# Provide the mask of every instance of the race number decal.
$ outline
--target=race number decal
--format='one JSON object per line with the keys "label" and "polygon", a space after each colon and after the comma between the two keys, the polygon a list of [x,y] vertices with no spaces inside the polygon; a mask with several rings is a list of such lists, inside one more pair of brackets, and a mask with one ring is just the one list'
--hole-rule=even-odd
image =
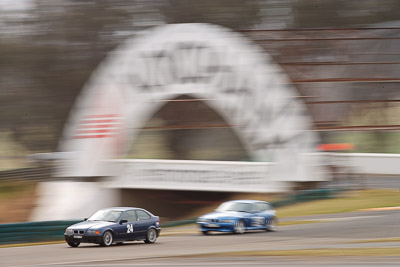
{"label": "race number decal", "polygon": [[131,224],[127,224],[127,233],[133,233],[133,225]]}
{"label": "race number decal", "polygon": [[265,218],[263,217],[252,217],[252,225],[255,226],[263,226],[265,223]]}

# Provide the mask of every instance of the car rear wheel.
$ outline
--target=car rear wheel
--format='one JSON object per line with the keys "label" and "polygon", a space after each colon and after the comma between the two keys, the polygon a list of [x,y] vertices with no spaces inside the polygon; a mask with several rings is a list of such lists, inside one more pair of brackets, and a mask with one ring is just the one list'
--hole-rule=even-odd
{"label": "car rear wheel", "polygon": [[201,231],[203,235],[208,235],[210,233],[207,231]]}
{"label": "car rear wheel", "polygon": [[235,225],[234,229],[234,233],[239,234],[243,234],[245,232],[245,228],[244,221],[242,220],[240,220],[236,222]]}
{"label": "car rear wheel", "polygon": [[109,231],[107,231],[103,234],[102,239],[102,240],[100,244],[102,246],[110,246],[113,242],[113,234]]}
{"label": "car rear wheel", "polygon": [[152,229],[149,229],[147,233],[146,240],[143,242],[148,243],[155,243],[157,239],[157,233],[155,229],[154,228],[150,228]]}
{"label": "car rear wheel", "polygon": [[74,247],[78,247],[80,244],[80,242],[69,241],[67,242],[69,246]]}
{"label": "car rear wheel", "polygon": [[266,227],[266,230],[270,232],[273,232],[277,230],[277,223],[278,221],[276,217],[275,217],[271,219]]}

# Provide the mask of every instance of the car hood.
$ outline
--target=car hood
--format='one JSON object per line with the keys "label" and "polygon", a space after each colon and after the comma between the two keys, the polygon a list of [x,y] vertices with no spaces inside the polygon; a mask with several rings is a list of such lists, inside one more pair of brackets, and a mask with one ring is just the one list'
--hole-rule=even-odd
{"label": "car hood", "polygon": [[220,212],[216,211],[216,212],[209,213],[202,216],[201,217],[201,218],[206,219],[217,219],[231,217],[241,217],[245,216],[246,213],[244,212],[240,212],[230,211]]}
{"label": "car hood", "polygon": [[68,228],[73,229],[97,229],[101,228],[115,224],[115,222],[99,221],[85,221],[73,225]]}

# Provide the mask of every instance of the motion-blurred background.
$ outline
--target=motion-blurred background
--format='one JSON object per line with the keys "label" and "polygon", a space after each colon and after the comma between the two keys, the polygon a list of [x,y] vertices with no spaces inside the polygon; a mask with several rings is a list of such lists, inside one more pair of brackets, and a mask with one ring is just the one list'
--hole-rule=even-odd
{"label": "motion-blurred background", "polygon": [[[23,180],[27,177],[50,177],[50,170],[42,165],[48,163],[27,160],[29,155],[57,151],[58,142],[71,107],[90,74],[109,52],[129,37],[146,28],[171,23],[186,23],[197,22],[218,24],[240,32],[263,48],[286,71],[308,108],[313,120],[314,128],[321,136],[321,143],[347,143],[345,152],[376,153],[400,153],[400,105],[399,85],[400,79],[400,0],[394,0],[256,0],[113,0],[0,0],[0,180],[0,199],[12,199],[12,209],[9,201],[0,201],[0,209],[7,211],[7,216],[0,216],[0,223],[26,221],[35,202],[35,184],[26,182],[22,185],[9,180]],[[205,108],[201,103],[183,102],[174,102],[167,105],[154,116],[147,127],[143,128],[129,157],[138,158],[208,160],[247,160],[245,152],[237,148],[237,141],[226,128],[207,128],[207,123],[220,121],[218,115]],[[220,153],[222,147],[233,148],[227,153]],[[185,116],[175,117],[177,109]],[[207,142],[201,139],[208,135]]]}

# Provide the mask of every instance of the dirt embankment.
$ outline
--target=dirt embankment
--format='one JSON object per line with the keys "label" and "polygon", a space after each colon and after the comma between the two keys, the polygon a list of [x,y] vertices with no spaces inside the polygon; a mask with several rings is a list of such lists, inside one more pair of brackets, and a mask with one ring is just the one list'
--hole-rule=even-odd
{"label": "dirt embankment", "polygon": [[37,196],[35,191],[36,189],[36,183],[32,182],[23,182],[1,181],[0,184],[0,224],[9,223],[25,222],[29,220],[30,215],[32,211],[35,206]]}

